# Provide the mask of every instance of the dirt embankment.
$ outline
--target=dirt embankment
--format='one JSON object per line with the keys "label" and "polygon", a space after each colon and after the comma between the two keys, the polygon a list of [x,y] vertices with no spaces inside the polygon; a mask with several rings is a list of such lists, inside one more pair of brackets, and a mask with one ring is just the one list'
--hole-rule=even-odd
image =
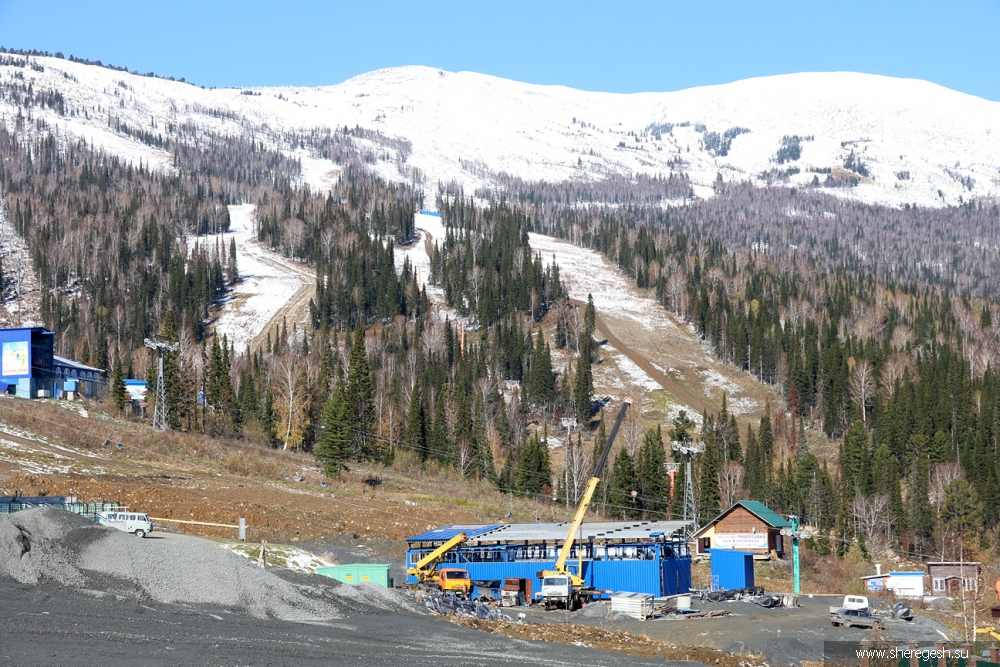
{"label": "dirt embankment", "polygon": [[736,655],[720,650],[699,646],[677,645],[622,631],[575,624],[520,624],[465,618],[453,618],[453,622],[460,626],[520,639],[541,641],[587,647],[642,658],[660,657],[669,661],[692,661],[722,667],[748,667],[765,664],[763,657],[755,661],[752,656]]}

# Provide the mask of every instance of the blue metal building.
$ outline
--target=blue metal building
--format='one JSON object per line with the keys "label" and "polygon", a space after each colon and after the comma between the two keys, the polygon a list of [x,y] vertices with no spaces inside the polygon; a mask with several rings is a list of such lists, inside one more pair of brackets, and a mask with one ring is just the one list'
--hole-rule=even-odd
{"label": "blue metal building", "polygon": [[73,392],[85,397],[101,397],[107,388],[107,381],[104,370],[91,367],[75,361],[54,355],[53,360],[54,378],[53,396],[61,396],[63,392]]}
{"label": "blue metal building", "polygon": [[53,355],[54,333],[39,327],[0,329],[0,391],[14,393],[23,398],[36,398],[39,391],[51,393],[53,376]]}
{"label": "blue metal building", "polygon": [[[687,543],[683,537],[684,521],[647,521],[643,522],[592,522],[583,524],[567,563],[570,570],[580,574],[589,586],[599,591],[648,593],[658,597],[688,592],[691,581],[691,562]],[[516,577],[533,580],[532,591],[540,590],[539,572],[552,569],[569,530],[569,522],[528,524],[458,525],[442,527],[408,538],[407,564],[412,567],[425,555],[458,533],[466,533],[468,541],[445,554],[441,567],[460,567],[468,571],[472,580],[499,580]],[[416,579],[410,576],[407,581],[414,583]]]}
{"label": "blue metal building", "polygon": [[54,355],[54,333],[41,327],[28,327],[24,328],[0,329],[0,392],[12,393],[22,398],[60,397],[69,392],[87,397],[101,396],[108,386],[105,371]]}
{"label": "blue metal building", "polygon": [[712,590],[733,590],[755,586],[754,571],[754,552],[749,552],[715,548],[709,550],[711,560]]}

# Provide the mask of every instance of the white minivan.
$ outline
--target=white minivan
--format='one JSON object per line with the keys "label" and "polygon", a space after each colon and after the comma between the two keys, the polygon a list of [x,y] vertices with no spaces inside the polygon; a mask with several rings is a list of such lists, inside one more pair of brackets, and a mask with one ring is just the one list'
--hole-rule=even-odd
{"label": "white minivan", "polygon": [[124,510],[126,511],[108,511],[99,513],[99,523],[102,525],[115,528],[124,532],[130,533],[142,538],[153,531],[153,527],[148,515],[144,513]]}

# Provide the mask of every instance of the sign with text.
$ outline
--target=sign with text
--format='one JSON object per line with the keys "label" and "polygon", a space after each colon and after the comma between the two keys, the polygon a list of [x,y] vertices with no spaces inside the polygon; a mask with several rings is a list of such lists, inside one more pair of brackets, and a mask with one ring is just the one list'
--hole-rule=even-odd
{"label": "sign with text", "polygon": [[714,542],[714,547],[724,549],[758,549],[767,550],[767,532],[755,533],[720,533],[716,532]]}
{"label": "sign with text", "polygon": [[2,343],[2,352],[0,352],[0,368],[2,368],[2,375],[5,377],[30,376],[29,349],[29,341],[7,341]]}

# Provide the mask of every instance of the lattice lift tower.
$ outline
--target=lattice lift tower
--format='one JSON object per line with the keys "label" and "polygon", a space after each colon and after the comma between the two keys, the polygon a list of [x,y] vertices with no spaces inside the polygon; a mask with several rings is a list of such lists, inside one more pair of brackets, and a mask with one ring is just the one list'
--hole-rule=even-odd
{"label": "lattice lift tower", "polygon": [[164,352],[175,351],[179,350],[179,343],[173,342],[160,341],[155,337],[143,339],[145,346],[158,352],[158,372],[156,390],[156,400],[152,425],[154,430],[170,431],[169,418],[169,410],[166,398],[166,387],[164,375]]}
{"label": "lattice lift tower", "polygon": [[682,453],[685,457],[684,520],[691,523],[684,527],[688,538],[697,530],[697,508],[692,476],[692,454],[705,452],[705,443],[693,441],[689,442],[678,442],[674,441],[671,445],[672,450]]}

